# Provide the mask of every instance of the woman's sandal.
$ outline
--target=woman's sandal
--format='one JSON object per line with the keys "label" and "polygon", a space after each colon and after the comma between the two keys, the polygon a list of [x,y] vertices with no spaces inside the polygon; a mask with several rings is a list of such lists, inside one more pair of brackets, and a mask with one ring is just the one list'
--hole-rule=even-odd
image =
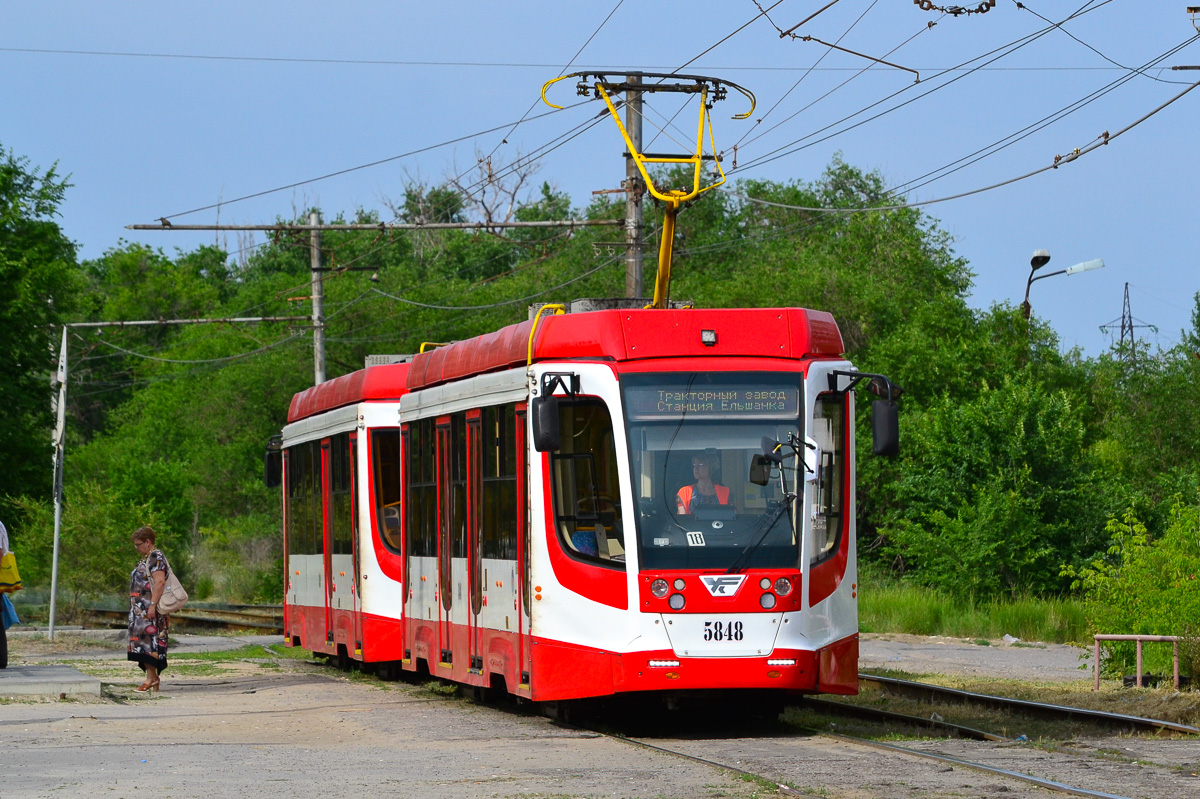
{"label": "woman's sandal", "polygon": [[159,691],[160,680],[156,680],[153,682],[145,682],[140,686],[135,688],[134,692],[140,693],[155,692]]}

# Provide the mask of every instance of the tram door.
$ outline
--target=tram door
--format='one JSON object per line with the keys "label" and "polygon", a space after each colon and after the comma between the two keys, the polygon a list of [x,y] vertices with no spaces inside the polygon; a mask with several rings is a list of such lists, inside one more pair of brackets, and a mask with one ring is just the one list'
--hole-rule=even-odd
{"label": "tram door", "polygon": [[532,595],[530,557],[531,534],[530,529],[531,514],[529,492],[529,458],[527,450],[526,423],[526,404],[518,404],[516,411],[516,438],[515,449],[518,459],[516,471],[517,479],[517,530],[518,562],[517,573],[519,599],[518,622],[518,657],[520,685],[527,687],[531,684],[531,604]]}
{"label": "tram door", "polygon": [[353,654],[362,657],[362,624],[360,584],[359,547],[357,523],[358,519],[357,460],[357,432],[349,434],[346,450],[346,472],[344,480],[347,496],[345,503],[348,507],[347,512],[349,517],[347,521],[348,554],[344,567],[338,569],[337,587],[352,612],[353,626]]}
{"label": "tram door", "polygon": [[470,602],[468,617],[468,643],[469,669],[482,675],[483,667],[480,621],[483,599],[482,536],[483,499],[482,482],[482,454],[483,447],[482,424],[482,411],[477,409],[467,413],[467,524],[468,530],[467,553],[467,586]]}
{"label": "tram door", "polygon": [[319,474],[321,505],[321,515],[322,567],[318,578],[324,605],[323,622],[324,640],[328,643],[333,642],[332,607],[332,582],[330,578],[332,567],[332,539],[330,482],[331,478],[330,438],[321,440],[320,470]]}
{"label": "tram door", "polygon": [[453,663],[451,614],[454,598],[452,565],[453,561],[452,534],[454,519],[451,475],[454,457],[450,417],[442,417],[437,420],[436,435],[437,449],[438,535],[437,553],[438,557],[438,615],[439,663],[447,668]]}

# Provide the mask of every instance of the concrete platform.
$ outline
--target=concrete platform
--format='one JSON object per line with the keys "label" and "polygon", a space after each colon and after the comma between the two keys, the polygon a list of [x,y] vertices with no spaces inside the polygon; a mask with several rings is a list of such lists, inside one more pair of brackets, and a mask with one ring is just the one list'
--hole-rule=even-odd
{"label": "concrete platform", "polygon": [[35,695],[49,696],[74,695],[101,695],[101,685],[99,679],[85,675],[73,667],[62,665],[40,665],[38,666],[11,666],[5,669],[0,669],[0,697],[30,696]]}

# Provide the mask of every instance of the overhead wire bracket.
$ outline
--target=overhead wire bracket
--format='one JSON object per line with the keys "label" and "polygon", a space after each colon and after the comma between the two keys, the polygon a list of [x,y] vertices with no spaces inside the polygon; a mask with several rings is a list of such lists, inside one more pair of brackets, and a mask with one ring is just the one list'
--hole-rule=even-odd
{"label": "overhead wire bracket", "polygon": [[[746,112],[733,115],[732,119],[747,119],[754,111],[756,100],[750,91],[732,82],[708,76],[650,72],[632,73],[621,72],[622,76],[659,79],[658,83],[631,83],[623,79],[615,80],[608,78],[606,73],[588,71],[564,75],[546,82],[541,89],[542,100],[552,108],[562,109],[546,98],[547,89],[555,83],[570,78],[579,78],[576,89],[580,96],[593,96],[604,101],[626,144],[628,155],[633,159],[650,194],[665,204],[659,252],[659,264],[653,301],[649,307],[659,309],[668,307],[675,220],[681,205],[725,183],[726,177],[716,151],[709,112],[715,102],[726,98],[729,88],[733,88],[750,101],[750,108]],[[635,147],[611,97],[628,91],[647,93],[668,92],[700,95],[700,106],[695,146],[691,154],[644,153]],[[692,183],[690,189],[659,189],[647,170],[646,164],[692,164]],[[701,185],[702,164],[707,160],[715,165],[719,179],[706,185]],[[706,129],[712,153],[704,154],[704,142]]]}

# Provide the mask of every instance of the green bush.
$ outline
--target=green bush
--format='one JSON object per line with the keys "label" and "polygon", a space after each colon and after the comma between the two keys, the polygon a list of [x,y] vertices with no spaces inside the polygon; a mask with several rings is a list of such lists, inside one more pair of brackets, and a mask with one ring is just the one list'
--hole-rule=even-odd
{"label": "green bush", "polygon": [[[1194,676],[1200,675],[1200,653],[1195,643],[1200,631],[1200,542],[1197,537],[1198,515],[1196,507],[1184,506],[1178,499],[1172,509],[1165,533],[1157,540],[1152,539],[1144,525],[1131,513],[1126,513],[1121,520],[1110,519],[1106,528],[1112,543],[1106,555],[1081,568],[1063,566],[1062,573],[1073,580],[1072,587],[1082,589],[1091,631],[1104,634],[1178,635],[1190,639],[1181,649],[1181,670]],[[1104,670],[1109,674],[1130,673],[1135,669],[1135,645],[1131,642],[1110,643],[1102,649]],[[1170,645],[1157,644],[1144,647],[1144,669],[1169,674],[1172,654]]]}
{"label": "green bush", "polygon": [[[64,499],[60,533],[58,573],[58,605],[63,621],[72,619],[80,607],[94,599],[106,597],[127,597],[130,575],[139,558],[130,538],[133,531],[146,524],[156,529],[158,545],[173,555],[174,536],[159,526],[160,517],[153,507],[116,498],[96,483],[81,481],[70,487]],[[14,537],[14,551],[18,552],[23,581],[27,587],[50,589],[52,568],[54,516],[52,503],[21,496],[11,501],[21,512],[23,526]]]}

